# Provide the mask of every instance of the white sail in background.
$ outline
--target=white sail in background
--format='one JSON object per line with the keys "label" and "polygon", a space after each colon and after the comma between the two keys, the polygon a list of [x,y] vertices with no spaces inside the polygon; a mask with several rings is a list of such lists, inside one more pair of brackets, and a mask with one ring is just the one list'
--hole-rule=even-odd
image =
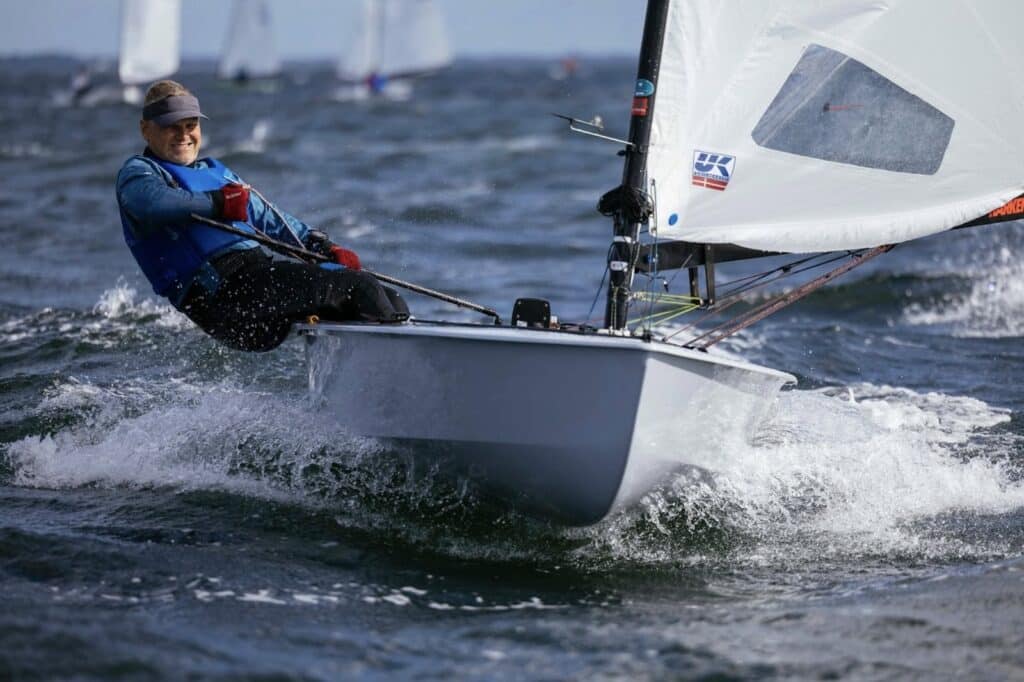
{"label": "white sail in background", "polygon": [[1024,19],[1024,3],[1014,0],[933,1],[929,0],[675,0],[670,9],[660,69],[648,167],[656,196],[659,235],[692,242],[731,243],[761,250],[803,252],[857,248],[899,242],[948,229],[983,215],[1024,191],[1024,43],[1016,34]]}
{"label": "white sail in background", "polygon": [[383,26],[380,16],[381,4],[380,0],[361,0],[359,8],[359,16],[352,25],[348,42],[348,47],[338,64],[337,71],[339,77],[346,80],[361,81],[379,68],[379,43]]}
{"label": "white sail in background", "polygon": [[363,0],[360,14],[347,50],[338,65],[338,75],[343,79],[360,81],[372,75],[388,77],[431,72],[449,65],[453,59],[440,7],[432,0]]}
{"label": "white sail in background", "polygon": [[179,67],[180,51],[179,47],[180,33],[180,0],[123,0],[121,8],[121,23],[119,77],[124,85],[140,85],[172,75]]}
{"label": "white sail in background", "polygon": [[224,51],[218,67],[218,75],[222,78],[268,78],[277,75],[280,70],[280,61],[274,39],[269,10],[266,0],[234,0]]}

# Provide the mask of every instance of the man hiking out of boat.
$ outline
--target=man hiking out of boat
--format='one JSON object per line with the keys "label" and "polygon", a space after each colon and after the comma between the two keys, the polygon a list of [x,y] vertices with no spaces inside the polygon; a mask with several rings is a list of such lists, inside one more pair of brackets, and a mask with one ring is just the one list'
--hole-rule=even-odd
{"label": "man hiking out of boat", "polygon": [[[332,243],[326,235],[273,206],[215,158],[199,158],[202,115],[198,99],[178,82],[166,80],[153,83],[145,97],[140,128],[147,145],[144,152],[127,160],[117,176],[116,192],[125,240],[152,287],[211,336],[233,348],[254,351],[272,350],[287,338],[291,325],[312,315],[339,321],[400,322],[408,317],[408,308],[397,293],[381,285],[371,274],[362,271],[357,253]],[[330,257],[334,262],[319,265],[272,259],[253,241],[194,219],[193,215],[225,223],[248,232],[258,231],[270,237]]]}

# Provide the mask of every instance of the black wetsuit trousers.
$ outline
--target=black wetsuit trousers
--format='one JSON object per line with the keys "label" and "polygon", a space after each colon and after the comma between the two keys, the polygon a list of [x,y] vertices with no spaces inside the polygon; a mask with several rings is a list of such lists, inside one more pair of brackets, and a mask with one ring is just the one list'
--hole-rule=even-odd
{"label": "black wetsuit trousers", "polygon": [[409,318],[408,308],[397,292],[382,285],[369,273],[349,270],[329,270],[308,264],[273,259],[256,248],[220,257],[211,263],[221,276],[220,284],[212,294],[196,283],[178,309],[211,336],[233,348],[249,351],[266,351],[277,347],[287,338],[292,324],[314,315],[326,320],[339,321],[397,322]]}

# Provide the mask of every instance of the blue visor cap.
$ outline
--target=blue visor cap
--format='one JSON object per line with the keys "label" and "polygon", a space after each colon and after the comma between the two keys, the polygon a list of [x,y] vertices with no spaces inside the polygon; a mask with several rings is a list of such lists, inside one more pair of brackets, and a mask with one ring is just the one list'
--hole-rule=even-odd
{"label": "blue visor cap", "polygon": [[166,126],[183,119],[192,118],[208,118],[201,112],[198,99],[191,95],[172,95],[145,106],[142,113],[143,120],[152,121],[161,126]]}

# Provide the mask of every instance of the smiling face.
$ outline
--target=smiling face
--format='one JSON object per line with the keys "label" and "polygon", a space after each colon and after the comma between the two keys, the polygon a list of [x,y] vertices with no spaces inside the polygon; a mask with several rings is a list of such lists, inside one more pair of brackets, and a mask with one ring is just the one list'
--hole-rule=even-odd
{"label": "smiling face", "polygon": [[188,118],[163,126],[151,121],[141,121],[141,132],[151,151],[162,159],[180,165],[191,165],[198,157],[202,136],[199,118]]}

